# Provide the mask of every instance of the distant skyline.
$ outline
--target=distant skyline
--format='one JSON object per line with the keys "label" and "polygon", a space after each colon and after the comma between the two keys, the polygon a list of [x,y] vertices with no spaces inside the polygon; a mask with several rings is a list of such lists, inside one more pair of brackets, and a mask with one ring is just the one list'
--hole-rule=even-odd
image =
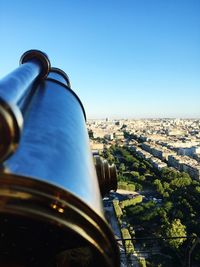
{"label": "distant skyline", "polygon": [[101,121],[106,120],[110,121],[114,120],[112,121],[123,120],[196,120],[200,121],[200,118],[196,117],[197,118],[187,118],[171,117],[146,117],[142,118],[138,117],[139,118],[133,117],[123,117],[125,118],[121,117],[101,117],[103,118],[99,117],[100,118],[96,117],[98,118],[88,118],[88,121],[93,121],[97,120]]}
{"label": "distant skyline", "polygon": [[99,1],[89,0],[30,1],[20,0],[16,1],[6,0],[0,0],[0,23],[1,45],[0,56],[1,60],[0,67],[0,79],[18,66],[19,58],[28,49],[39,49],[47,53],[53,66],[63,69],[69,76],[72,84],[72,88],[80,98],[86,110],[87,118],[169,118],[200,118],[200,0],[103,0]]}

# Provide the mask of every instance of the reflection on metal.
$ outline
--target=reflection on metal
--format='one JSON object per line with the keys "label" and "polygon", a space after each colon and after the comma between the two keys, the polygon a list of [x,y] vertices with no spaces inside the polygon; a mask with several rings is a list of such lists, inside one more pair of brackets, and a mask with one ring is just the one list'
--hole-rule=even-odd
{"label": "reflection on metal", "polygon": [[64,84],[67,86],[69,87],[67,88],[71,88],[71,84],[68,76],[64,71],[58,68],[52,67],[51,70],[48,75],[48,78],[51,78]]}
{"label": "reflection on metal", "polygon": [[[85,111],[77,95],[71,90],[68,76],[62,71],[51,67],[46,55],[41,52],[31,50],[31,52],[25,53],[21,60],[22,64],[15,72],[0,83],[0,101],[10,108],[5,108],[4,104],[0,105],[1,162],[3,161],[0,175],[0,263],[33,267],[39,266],[58,267],[62,266],[115,267],[119,266],[119,254],[115,239],[103,215],[102,204],[95,168],[89,147],[89,140],[85,123]],[[10,142],[13,146],[18,144],[21,126],[17,123],[18,119],[14,112],[13,106],[17,109],[24,121],[24,125],[18,148],[12,156],[7,158],[9,149],[4,147]],[[107,165],[107,173],[114,173],[114,168]],[[10,93],[7,98],[4,88]],[[17,124],[20,130],[15,129]],[[40,55],[45,55],[43,60]],[[12,113],[8,110],[12,107]]]}
{"label": "reflection on metal", "polygon": [[110,175],[111,179],[110,180],[110,190],[112,190],[116,191],[117,189],[117,172],[116,167],[113,163],[110,167],[109,165]]}
{"label": "reflection on metal", "polygon": [[22,114],[24,109],[31,94],[34,89],[34,82],[38,81],[45,77],[48,73],[50,68],[50,63],[46,54],[36,50],[30,50],[25,53],[21,58],[20,62],[21,66],[9,74],[0,81],[0,138],[1,136],[0,145],[0,162],[1,162],[11,155],[16,149],[20,139],[21,132],[23,121]]}
{"label": "reflection on metal", "polygon": [[94,157],[96,170],[99,183],[100,189],[102,196],[104,196],[112,190],[116,191],[117,189],[117,173],[116,168],[114,164],[110,165],[108,164],[107,160],[103,160],[100,156],[96,155]]}

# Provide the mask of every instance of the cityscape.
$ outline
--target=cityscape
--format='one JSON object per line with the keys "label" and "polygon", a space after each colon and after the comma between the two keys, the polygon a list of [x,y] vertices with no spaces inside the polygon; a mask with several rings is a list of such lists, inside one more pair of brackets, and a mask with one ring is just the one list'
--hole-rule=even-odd
{"label": "cityscape", "polygon": [[[124,120],[110,120],[107,119],[103,120],[88,120],[88,127],[89,131],[96,140],[90,142],[92,150],[103,150],[104,146],[108,147],[116,142],[120,145],[124,145],[125,144],[136,152],[142,157],[149,160],[155,168],[159,169],[159,170],[167,166],[176,168],[178,170],[187,172],[193,178],[200,179],[200,119],[164,119]],[[124,132],[133,135],[133,139],[129,140],[125,139]],[[97,141],[103,138],[105,140],[105,144]],[[138,141],[142,141],[142,145],[138,146]]]}
{"label": "cityscape", "polygon": [[132,266],[199,266],[200,260],[199,239],[200,229],[198,225],[199,219],[199,210],[198,205],[200,190],[200,119],[130,119],[111,119],[107,118],[100,120],[88,120],[87,125],[90,138],[90,144],[93,154],[97,154],[116,164],[118,175],[118,188],[116,192],[111,192],[103,198],[105,214],[118,242],[120,250],[121,267]]}
{"label": "cityscape", "polygon": [[200,110],[199,106],[200,92],[200,0],[121,0],[27,1],[23,0],[17,1],[0,1],[1,62],[0,67],[0,138],[0,267],[187,267],[200,267]]}

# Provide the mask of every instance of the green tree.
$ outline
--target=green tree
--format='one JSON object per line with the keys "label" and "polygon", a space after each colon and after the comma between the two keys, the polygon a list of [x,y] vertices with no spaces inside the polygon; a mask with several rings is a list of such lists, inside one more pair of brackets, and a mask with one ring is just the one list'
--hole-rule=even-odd
{"label": "green tree", "polygon": [[142,175],[138,177],[138,180],[141,181],[145,181],[145,177],[146,176]]}
{"label": "green tree", "polygon": [[162,195],[163,195],[164,191],[162,184],[160,180],[156,179],[153,183],[156,187],[156,191]]}
{"label": "green tree", "polygon": [[139,176],[139,172],[135,171],[132,171],[131,173],[134,178],[138,179],[140,175]]}
{"label": "green tree", "polygon": [[117,218],[120,218],[123,214],[121,209],[119,205],[119,201],[117,200],[113,200],[113,205],[115,212]]}
{"label": "green tree", "polygon": [[166,182],[163,183],[163,187],[165,190],[169,189],[170,184]]}
{"label": "green tree", "polygon": [[173,207],[173,203],[169,201],[168,201],[164,203],[164,208],[168,213]]}
{"label": "green tree", "polygon": [[181,244],[186,240],[185,238],[180,238],[182,237],[186,236],[187,234],[186,230],[186,226],[181,223],[180,219],[174,219],[171,224],[168,225],[166,229],[166,236],[169,238],[174,238],[175,236],[175,239],[168,239],[168,241],[169,245],[173,248],[178,249]]}
{"label": "green tree", "polygon": [[135,162],[135,164],[134,162],[132,166],[133,170],[138,171],[139,167],[139,163],[137,162]]}
{"label": "green tree", "polygon": [[122,172],[123,172],[127,169],[126,168],[124,163],[121,163],[119,167],[119,171]]}
{"label": "green tree", "polygon": [[[126,253],[129,254],[133,253],[134,252],[134,248],[133,244],[131,240],[125,240],[125,245]],[[122,227],[121,232],[123,239],[131,239],[131,236],[128,230],[129,229],[123,228]]]}
{"label": "green tree", "polygon": [[200,193],[200,186],[196,186],[195,189],[197,193]]}
{"label": "green tree", "polygon": [[180,187],[184,187],[190,185],[192,181],[190,177],[189,178],[185,177],[180,177],[182,178],[176,178],[169,184],[171,185],[179,188]]}

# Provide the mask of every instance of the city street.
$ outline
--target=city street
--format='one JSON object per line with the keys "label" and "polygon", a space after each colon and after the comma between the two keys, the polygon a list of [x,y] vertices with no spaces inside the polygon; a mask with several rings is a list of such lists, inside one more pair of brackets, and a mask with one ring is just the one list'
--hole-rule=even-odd
{"label": "city street", "polygon": [[[106,201],[104,201],[105,205],[105,209],[104,207],[106,217],[114,233],[116,240],[122,239],[120,228],[116,217],[115,214],[111,199],[110,198],[106,198]],[[127,261],[127,258],[125,248],[123,243],[121,240],[119,241],[118,241],[120,252],[120,259],[121,267],[139,267],[138,260],[137,262],[137,257],[132,254]],[[111,198],[118,196],[118,198],[128,197],[129,194],[137,194],[136,192],[132,192],[124,190],[119,190],[121,189],[117,190],[117,193],[113,192],[111,194]]]}

